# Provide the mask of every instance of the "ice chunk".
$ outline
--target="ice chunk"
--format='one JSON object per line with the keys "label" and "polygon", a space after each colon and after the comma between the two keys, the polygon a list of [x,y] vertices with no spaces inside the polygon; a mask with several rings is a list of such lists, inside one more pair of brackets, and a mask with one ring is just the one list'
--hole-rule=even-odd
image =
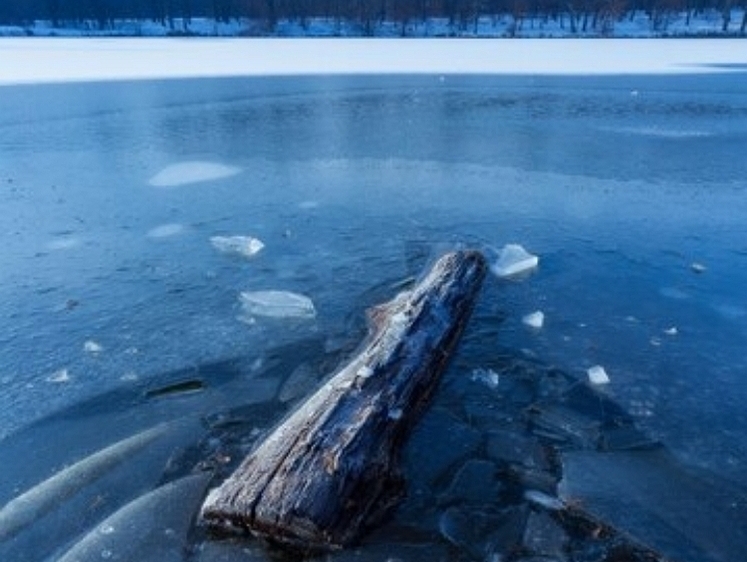
{"label": "ice chunk", "polygon": [[238,255],[244,257],[252,257],[264,248],[264,243],[258,239],[248,236],[212,236],[210,241],[214,248],[223,253]]}
{"label": "ice chunk", "polygon": [[471,380],[485,385],[494,391],[499,386],[500,380],[499,374],[491,369],[487,369],[477,368],[472,371],[471,376]]}
{"label": "ice chunk", "polygon": [[93,340],[89,340],[84,343],[84,351],[93,354],[97,354],[103,351],[103,347]]}
{"label": "ice chunk", "polygon": [[70,382],[71,378],[67,369],[63,368],[55,372],[47,378],[47,382],[58,383],[63,383]]}
{"label": "ice chunk", "polygon": [[541,311],[536,311],[526,315],[522,319],[523,324],[529,327],[536,329],[542,329],[544,322],[544,313]]}
{"label": "ice chunk", "polygon": [[148,231],[147,237],[157,239],[175,236],[181,234],[185,229],[184,225],[176,223],[170,223],[166,224],[160,225]]}
{"label": "ice chunk", "polygon": [[271,290],[264,291],[242,292],[240,298],[245,313],[250,316],[259,316],[279,318],[312,318],[317,314],[311,299],[303,295],[286,291]]}
{"label": "ice chunk", "polygon": [[691,270],[696,273],[702,273],[706,271],[706,266],[698,262],[693,262],[691,265]]}
{"label": "ice chunk", "polygon": [[220,179],[233,176],[241,172],[240,168],[212,162],[198,161],[187,161],[168,166],[149,179],[149,185],[156,187],[172,187]]}
{"label": "ice chunk", "polygon": [[608,384],[610,380],[604,368],[599,365],[595,365],[587,370],[589,380],[592,384],[599,385]]}
{"label": "ice chunk", "polygon": [[678,334],[678,330],[676,326],[672,326],[672,327],[665,329],[664,332],[665,334],[670,336],[674,336]]}
{"label": "ice chunk", "polygon": [[537,267],[539,261],[538,257],[527,252],[521,245],[515,244],[508,244],[499,251],[497,260],[490,266],[491,271],[497,276],[501,278],[506,278],[530,271]]}

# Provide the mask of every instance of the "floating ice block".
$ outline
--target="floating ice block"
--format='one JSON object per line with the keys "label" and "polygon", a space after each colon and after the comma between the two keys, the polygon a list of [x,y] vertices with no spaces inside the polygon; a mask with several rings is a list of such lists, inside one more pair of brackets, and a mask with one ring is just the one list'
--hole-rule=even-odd
{"label": "floating ice block", "polygon": [[523,324],[529,327],[536,329],[542,329],[544,322],[544,313],[541,311],[536,311],[526,315],[522,319]]}
{"label": "floating ice block", "polygon": [[610,380],[604,368],[599,365],[595,365],[587,370],[589,380],[592,384],[599,385],[608,384]]}
{"label": "floating ice block", "polygon": [[490,267],[491,271],[497,276],[502,278],[509,277],[532,270],[537,267],[539,259],[538,257],[527,252],[521,245],[515,244],[508,244],[501,249],[498,253],[498,258]]}
{"label": "floating ice block", "polygon": [[210,241],[214,248],[223,253],[238,255],[244,257],[252,257],[264,248],[264,243],[258,239],[248,236],[212,236]]}
{"label": "floating ice block", "polygon": [[267,290],[265,291],[241,292],[240,298],[245,313],[250,316],[260,316],[278,318],[312,318],[317,314],[312,300],[303,295],[286,291]]}

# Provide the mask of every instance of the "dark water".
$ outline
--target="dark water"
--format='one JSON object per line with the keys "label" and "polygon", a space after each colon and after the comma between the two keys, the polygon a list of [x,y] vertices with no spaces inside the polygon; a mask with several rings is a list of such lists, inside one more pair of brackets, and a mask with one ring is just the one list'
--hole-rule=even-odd
{"label": "dark water", "polygon": [[[459,246],[495,247],[517,242],[540,257],[539,269],[521,282],[489,278],[460,355],[446,374],[435,412],[454,412],[457,401],[483,399],[493,390],[472,379],[476,368],[510,369],[527,361],[583,379],[589,366],[602,364],[612,380],[602,391],[630,414],[641,429],[664,444],[683,464],[709,470],[731,484],[745,487],[744,465],[747,460],[747,292],[747,83],[744,73],[671,77],[306,77],[4,87],[0,93],[0,415],[0,436],[5,436],[3,502],[78,457],[161,420],[187,415],[211,415],[254,402],[260,410],[243,418],[263,429],[285,411],[274,395],[284,377],[304,364],[316,378],[331,370],[363,337],[363,309],[396,294],[396,283],[416,274],[438,253]],[[317,309],[316,319],[239,321],[241,290],[283,289],[310,296]],[[233,168],[225,177],[167,187],[154,186],[150,180],[170,165],[203,161]],[[220,254],[209,243],[211,235],[255,235],[267,246],[251,260]],[[522,325],[521,317],[536,309],[545,312],[546,324],[539,332]],[[444,553],[443,540],[434,538],[415,550],[429,556]],[[146,390],[185,380],[197,381],[163,396]],[[478,435],[492,428],[483,420],[468,427]],[[126,498],[135,488],[117,485]],[[497,388],[512,382],[504,372]]]}

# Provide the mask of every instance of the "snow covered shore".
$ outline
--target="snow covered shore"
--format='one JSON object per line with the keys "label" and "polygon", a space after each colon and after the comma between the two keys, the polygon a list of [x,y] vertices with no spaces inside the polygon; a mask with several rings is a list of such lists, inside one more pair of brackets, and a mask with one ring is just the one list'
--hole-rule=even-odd
{"label": "snow covered shore", "polygon": [[571,22],[568,15],[516,18],[510,15],[484,16],[468,24],[462,24],[442,18],[409,21],[404,24],[394,21],[372,22],[367,29],[358,22],[320,18],[311,18],[303,22],[296,20],[281,20],[269,30],[264,22],[248,19],[232,20],[228,23],[209,18],[174,19],[162,22],[147,20],[117,20],[103,26],[94,21],[62,22],[55,26],[50,22],[39,20],[23,26],[0,26],[0,36],[87,37],[117,36],[124,37],[198,36],[289,37],[429,37],[542,38],[597,37],[647,38],[660,37],[745,37],[745,8],[734,8],[728,13],[728,20],[724,29],[725,12],[717,10],[706,10],[694,15],[685,11],[668,13],[654,17],[642,11],[629,12],[618,18]]}
{"label": "snow covered shore", "polygon": [[642,40],[634,39],[612,39],[592,42],[586,39],[497,39],[493,40],[447,39],[367,39],[355,38],[327,39],[261,38],[239,39],[206,38],[196,39],[128,38],[1,38],[0,43],[0,85],[9,84],[117,80],[284,75],[345,74],[431,74],[444,76],[460,74],[569,75],[635,74],[677,74],[740,71],[747,71],[747,49],[743,39]]}

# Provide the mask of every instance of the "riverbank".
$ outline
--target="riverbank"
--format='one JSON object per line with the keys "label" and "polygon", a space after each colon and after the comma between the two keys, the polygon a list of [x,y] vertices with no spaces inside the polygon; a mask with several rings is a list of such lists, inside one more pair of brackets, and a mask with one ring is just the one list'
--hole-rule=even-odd
{"label": "riverbank", "polygon": [[639,10],[617,16],[606,14],[581,14],[574,16],[563,13],[553,16],[524,17],[505,14],[486,16],[467,21],[450,21],[446,18],[412,19],[403,22],[389,20],[363,22],[332,18],[282,19],[270,26],[266,21],[241,18],[223,22],[212,18],[174,18],[161,21],[143,20],[114,20],[102,23],[90,20],[54,23],[38,19],[25,25],[0,26],[0,36],[71,37],[154,37],[177,36],[237,37],[423,37],[502,38],[580,38],[615,37],[620,38],[745,37],[747,18],[746,9],[738,8],[730,11],[706,10],[696,13],[686,11],[651,14]]}

